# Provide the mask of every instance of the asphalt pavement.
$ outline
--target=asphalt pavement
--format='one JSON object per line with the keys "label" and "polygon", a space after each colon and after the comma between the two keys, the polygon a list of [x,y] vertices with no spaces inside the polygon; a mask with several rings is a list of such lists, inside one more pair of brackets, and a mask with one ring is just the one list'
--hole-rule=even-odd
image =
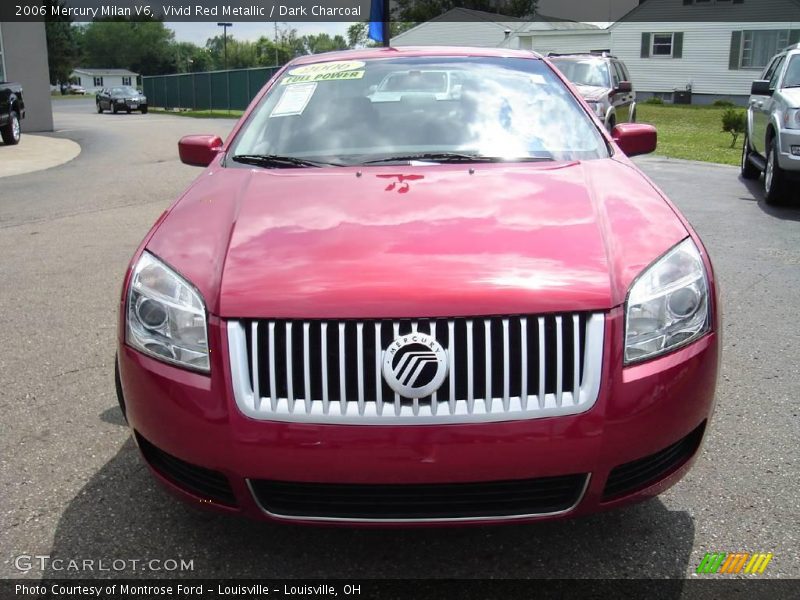
{"label": "asphalt pavement", "polygon": [[[701,457],[685,479],[659,498],[625,509],[579,519],[526,525],[395,530],[362,530],[276,525],[205,513],[178,503],[155,483],[140,460],[117,407],[112,380],[116,314],[122,276],[131,254],[156,218],[200,172],[178,162],[176,141],[187,133],[227,133],[235,121],[223,119],[201,120],[154,114],[96,114],[92,101],[55,102],[56,137],[75,140],[83,149],[76,159],[50,170],[0,179],[0,465],[0,577],[148,576],[225,577],[494,577],[691,577],[705,552],[774,552],[774,557],[763,577],[800,577],[800,496],[797,486],[800,382],[798,310],[800,294],[800,208],[775,209],[765,205],[760,184],[741,181],[737,168],[649,157],[637,162],[677,204],[702,236],[712,256],[721,285],[724,316],[724,347],[716,413]],[[48,555],[54,558],[107,560],[185,559],[194,567],[184,572],[123,570],[100,573],[15,568],[19,555]]]}

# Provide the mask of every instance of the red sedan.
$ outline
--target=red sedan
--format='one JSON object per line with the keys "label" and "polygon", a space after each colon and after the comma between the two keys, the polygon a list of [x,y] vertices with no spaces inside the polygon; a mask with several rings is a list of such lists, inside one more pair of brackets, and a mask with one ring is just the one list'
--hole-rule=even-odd
{"label": "red sedan", "polygon": [[120,299],[117,392],[142,455],[158,479],[182,499],[219,510],[276,520],[373,524],[486,523],[572,516],[614,507],[661,493],[684,475],[697,455],[713,410],[719,355],[720,313],[712,267],[703,244],[676,208],[627,157],[655,149],[656,131],[646,124],[619,124],[610,135],[555,67],[531,52],[463,48],[391,48],[307,56],[290,63],[263,88],[225,142],[213,136],[188,136],[178,144],[182,161],[207,168],[157,222],[132,258]]}

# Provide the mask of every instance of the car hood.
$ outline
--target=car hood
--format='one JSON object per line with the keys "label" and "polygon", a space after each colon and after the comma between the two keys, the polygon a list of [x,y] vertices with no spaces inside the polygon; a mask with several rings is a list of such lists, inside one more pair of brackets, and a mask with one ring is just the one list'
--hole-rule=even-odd
{"label": "car hood", "polygon": [[609,94],[610,90],[609,88],[598,86],[594,86],[577,84],[576,87],[581,96],[585,99],[588,100],[598,101],[604,99]]}
{"label": "car hood", "polygon": [[605,159],[584,162],[519,165],[476,165],[472,174],[465,165],[411,166],[315,169],[255,169],[214,167],[206,171],[174,206],[148,242],[148,249],[173,266],[200,289],[212,313],[225,317],[323,318],[438,316],[529,313],[607,309],[622,303],[629,285],[645,266],[687,235],[684,225],[646,177],[626,160]]}
{"label": "car hood", "polygon": [[800,88],[787,88],[781,90],[781,95],[783,95],[790,107],[796,108],[800,106]]}

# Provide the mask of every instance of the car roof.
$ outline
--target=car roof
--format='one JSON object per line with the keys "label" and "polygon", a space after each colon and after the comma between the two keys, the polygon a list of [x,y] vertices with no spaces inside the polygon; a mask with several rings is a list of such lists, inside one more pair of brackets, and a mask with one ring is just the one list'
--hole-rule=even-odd
{"label": "car roof", "polygon": [[363,60],[385,58],[442,56],[453,57],[471,56],[484,57],[498,57],[540,59],[541,55],[528,50],[516,50],[504,48],[466,47],[435,46],[431,47],[401,46],[403,47],[373,48],[331,52],[299,57],[289,62],[292,66],[322,62],[345,60]]}

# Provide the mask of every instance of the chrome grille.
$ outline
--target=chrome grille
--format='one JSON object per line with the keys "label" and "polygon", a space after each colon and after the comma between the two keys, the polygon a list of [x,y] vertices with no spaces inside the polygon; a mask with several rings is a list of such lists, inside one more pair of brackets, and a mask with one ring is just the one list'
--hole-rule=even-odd
{"label": "chrome grille", "polygon": [[[298,422],[376,424],[503,421],[573,414],[586,411],[595,403],[599,389],[603,350],[604,320],[603,314],[583,314],[404,320],[347,320],[335,321],[263,320],[236,320],[228,322],[228,338],[234,395],[240,411],[256,419]],[[404,398],[392,390],[383,379],[381,368],[383,350],[397,337],[416,331],[432,335],[448,351],[449,371],[441,387],[430,396],[417,399]]]}

